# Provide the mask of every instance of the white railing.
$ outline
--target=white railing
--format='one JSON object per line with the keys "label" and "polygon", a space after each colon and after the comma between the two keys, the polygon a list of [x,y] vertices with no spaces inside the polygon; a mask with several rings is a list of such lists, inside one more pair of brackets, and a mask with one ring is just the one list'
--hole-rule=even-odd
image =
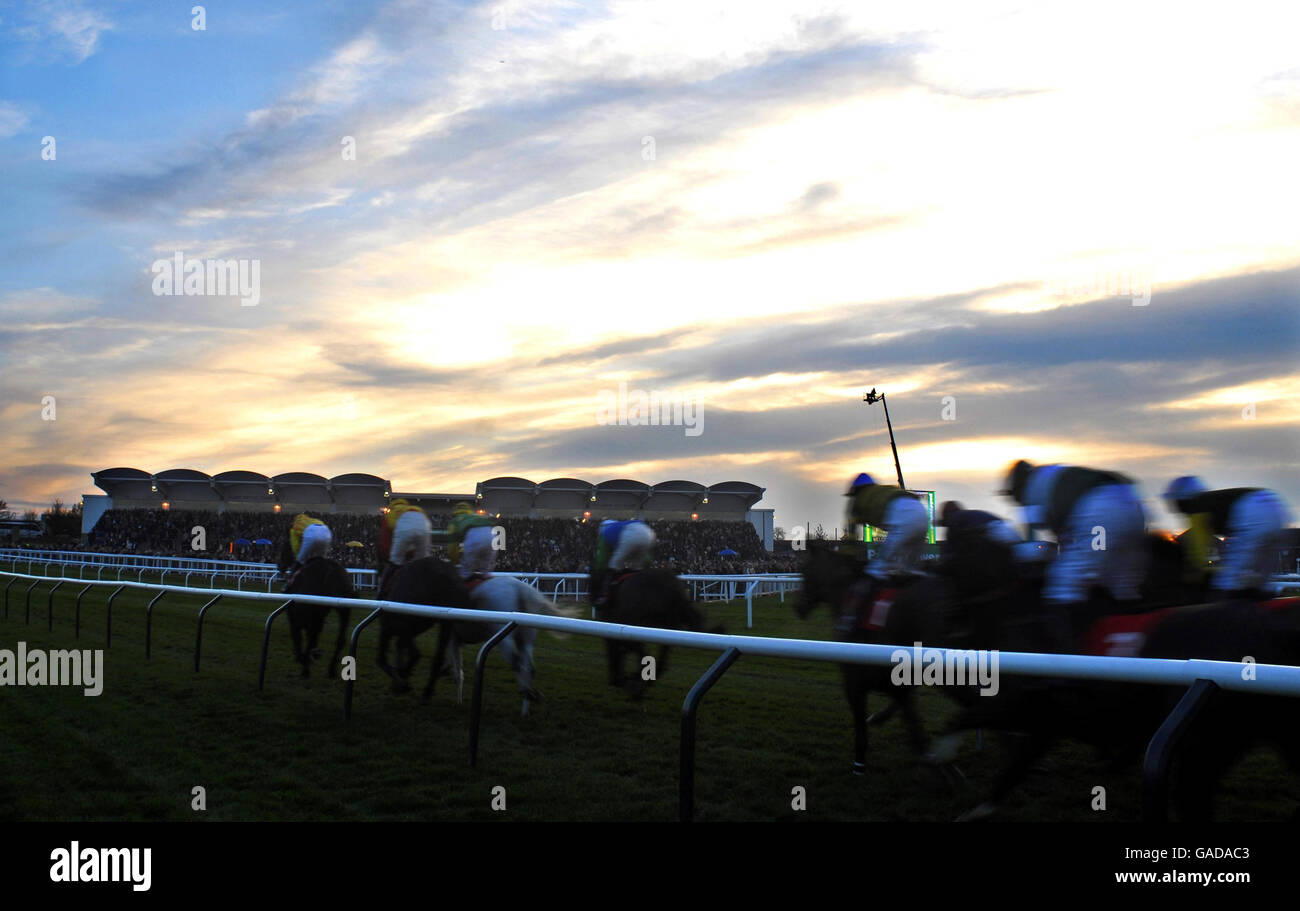
{"label": "white railing", "polygon": [[[0,548],[0,560],[16,565],[26,563],[30,573],[35,566],[58,566],[78,569],[76,578],[84,578],[88,569],[94,569],[96,580],[103,580],[105,571],[117,573],[109,579],[121,582],[123,573],[135,573],[137,582],[143,582],[144,573],[159,574],[159,583],[166,583],[168,574],[181,574],[187,587],[192,577],[207,578],[209,588],[213,588],[218,577],[235,579],[237,591],[247,582],[265,586],[267,592],[279,575],[275,564],[201,558],[8,548]],[[705,601],[745,599],[747,627],[753,628],[753,598],[776,593],[783,603],[787,591],[800,588],[803,582],[798,574],[769,574],[687,574],[679,577],[687,584],[692,600]],[[498,572],[521,580],[557,601],[561,598],[582,598],[587,596],[588,573],[524,572]],[[349,573],[356,589],[370,591],[377,590],[377,572],[372,569],[349,568]]]}
{"label": "white railing", "polygon": [[[373,612],[353,629],[351,653],[354,657],[359,632],[378,614],[388,612],[445,620],[481,622],[500,628],[484,646],[477,661],[470,720],[470,763],[475,765],[484,660],[490,647],[507,631],[506,624],[594,637],[722,652],[721,656],[691,689],[683,704],[679,804],[681,820],[692,819],[694,808],[695,714],[703,695],[742,655],[883,667],[897,666],[899,653],[913,652],[900,646],[728,635],[651,628],[526,613],[512,613],[294,594],[292,601],[328,607],[371,607]],[[994,685],[999,674],[1188,687],[1186,694],[1152,739],[1145,762],[1144,813],[1156,821],[1164,818],[1163,784],[1173,751],[1177,749],[1178,731],[1197,711],[1214,686],[1227,690],[1260,695],[1300,696],[1300,667],[1202,660],[996,652]],[[283,594],[189,588],[183,586],[93,580],[86,585],[110,585],[158,592],[150,607],[167,591],[185,594],[221,598],[263,601],[280,605],[268,617],[263,640],[263,670],[271,620],[285,607]],[[924,660],[941,662],[942,667],[987,667],[989,653],[926,647]],[[18,580],[45,581],[47,577],[0,571],[7,604],[9,586]],[[345,683],[345,717],[350,717],[352,682]]]}
{"label": "white railing", "polygon": [[[58,574],[83,580],[92,569],[96,580],[122,581],[123,573],[135,573],[137,582],[142,582],[145,573],[160,575],[160,583],[166,583],[168,575],[177,574],[187,587],[192,577],[207,578],[210,588],[220,578],[235,579],[237,591],[247,582],[265,586],[268,592],[279,574],[276,564],[191,557],[176,557],[135,554],[113,554],[73,551],[33,550],[18,548],[0,548],[0,562],[8,562],[15,566],[26,563],[29,572],[39,565],[48,577],[50,567],[55,566],[65,570],[76,569],[76,576],[71,576],[65,571]],[[376,589],[376,572],[372,569],[348,568],[354,586],[363,590]],[[105,573],[110,573],[110,578],[105,580]]]}
{"label": "white railing", "polygon": [[[718,634],[642,627],[541,614],[503,612],[296,594],[292,601],[329,607],[362,608],[446,620],[458,620],[502,625],[511,621],[519,626],[613,639],[715,651],[737,650],[746,655],[887,667],[896,664],[900,646]],[[1198,680],[1210,680],[1223,689],[1265,695],[1300,696],[1300,667],[1190,659],[1175,659],[999,652],[998,672],[1014,675],[1176,686],[1190,686]],[[86,580],[87,584],[169,592],[202,597],[216,597],[284,604],[284,594],[247,591],[203,589],[157,583]],[[927,653],[942,657],[944,665],[968,663],[971,651],[925,647]],[[0,577],[40,582],[47,577],[0,570]]]}

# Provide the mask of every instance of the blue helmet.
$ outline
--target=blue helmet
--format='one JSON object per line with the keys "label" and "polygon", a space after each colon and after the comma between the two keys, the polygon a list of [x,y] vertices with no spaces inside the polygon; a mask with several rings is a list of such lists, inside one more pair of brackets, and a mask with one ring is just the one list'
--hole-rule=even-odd
{"label": "blue helmet", "polygon": [[858,475],[851,484],[846,494],[850,496],[854,494],[857,490],[863,487],[876,484],[875,480],[867,473],[863,472]]}
{"label": "blue helmet", "polygon": [[1206,491],[1207,487],[1199,477],[1189,475],[1176,478],[1172,481],[1164,492],[1163,497],[1167,502],[1174,503]]}

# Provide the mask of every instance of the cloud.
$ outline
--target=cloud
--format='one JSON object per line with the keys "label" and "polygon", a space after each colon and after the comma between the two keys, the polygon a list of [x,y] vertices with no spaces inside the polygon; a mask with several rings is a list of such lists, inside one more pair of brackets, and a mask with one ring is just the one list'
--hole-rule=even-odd
{"label": "cloud", "polygon": [[28,116],[14,104],[6,101],[0,101],[0,138],[6,138],[14,135],[23,129],[29,121]]}
{"label": "cloud", "polygon": [[86,8],[76,0],[37,0],[29,2],[19,21],[25,23],[14,30],[19,38],[36,46],[42,56],[53,59],[66,59],[75,64],[82,63],[96,52],[101,34],[113,28],[112,23],[98,12]]}

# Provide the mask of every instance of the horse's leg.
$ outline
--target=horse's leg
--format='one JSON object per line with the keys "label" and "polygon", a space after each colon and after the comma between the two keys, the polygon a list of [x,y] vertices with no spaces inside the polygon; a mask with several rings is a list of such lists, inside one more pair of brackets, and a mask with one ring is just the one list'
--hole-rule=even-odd
{"label": "horse's leg", "polygon": [[867,692],[863,673],[860,668],[853,666],[841,666],[843,683],[852,718],[854,737],[854,752],[853,775],[865,775],[868,734],[866,722],[867,704]]}
{"label": "horse's leg", "polygon": [[336,608],[339,620],[338,632],[333,655],[331,659],[331,673],[337,673],[344,650],[347,644],[348,632],[348,627],[350,619],[350,609],[344,608]]}
{"label": "horse's leg", "polygon": [[402,679],[409,679],[415,667],[422,656],[417,644],[416,635],[412,634],[407,641],[407,649],[410,655],[410,660],[402,668],[401,673]]}
{"label": "horse's leg", "polygon": [[1054,739],[1051,734],[1041,731],[1035,731],[1021,740],[1014,750],[1010,761],[997,777],[988,800],[958,817],[958,822],[981,821],[993,815],[1009,793],[1025,779],[1032,768],[1048,750]]}
{"label": "horse's leg", "polygon": [[310,659],[319,658],[319,639],[322,632],[325,621],[325,612],[322,610],[315,613],[307,627],[308,639],[306,651]]}
{"label": "horse's leg", "polygon": [[429,679],[422,696],[422,702],[427,702],[431,699],[437,679],[442,671],[446,657],[449,637],[454,636],[450,623],[441,623],[439,627],[439,633]]}
{"label": "horse's leg", "polygon": [[893,702],[902,713],[906,725],[913,750],[918,756],[923,755],[928,751],[929,739],[916,707],[914,694],[910,688],[900,687],[895,689],[891,696]]}
{"label": "horse's leg", "polygon": [[[643,697],[648,684],[642,679],[639,658],[637,662],[637,669],[632,676],[628,677],[625,672],[624,662],[620,653],[619,670],[624,686],[630,698],[637,700]],[[635,656],[643,656],[645,651],[643,643],[639,642],[626,644],[625,649]]]}
{"label": "horse's leg", "polygon": [[533,651],[536,638],[536,631],[529,628],[518,629],[510,638],[515,640],[516,657],[514,661],[516,675],[523,697],[522,715],[527,716],[531,703],[542,701],[542,694],[534,687],[535,673],[535,666],[533,658]]}
{"label": "horse's leg", "polygon": [[616,687],[621,687],[623,682],[622,661],[622,642],[612,639],[605,639],[607,651],[609,685]]}
{"label": "horse's leg", "polygon": [[302,667],[302,676],[307,678],[309,671],[309,659],[303,648],[303,626],[300,616],[290,611],[290,629],[294,658]]}
{"label": "horse's leg", "polygon": [[308,677],[311,663],[315,658],[319,657],[318,641],[323,627],[324,619],[323,613],[317,612],[309,621],[306,627],[306,642],[303,652],[303,676]]}
{"label": "horse's leg", "polygon": [[661,674],[666,673],[669,655],[671,651],[671,647],[665,644],[660,648],[656,666],[654,679],[657,680]]}
{"label": "horse's leg", "polygon": [[377,663],[387,674],[389,671],[389,667],[386,660],[387,652],[392,634],[386,623],[381,620],[380,625],[379,641],[377,648]]}

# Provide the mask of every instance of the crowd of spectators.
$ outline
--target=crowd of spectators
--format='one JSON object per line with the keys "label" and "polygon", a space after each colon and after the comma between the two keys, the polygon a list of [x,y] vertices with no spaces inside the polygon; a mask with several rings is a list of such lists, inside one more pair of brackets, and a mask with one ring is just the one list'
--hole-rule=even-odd
{"label": "crowd of spectators", "polygon": [[[188,510],[131,509],[105,511],[89,535],[85,550],[167,556],[202,556],[275,563],[296,515],[288,510],[281,513],[227,511],[223,513]],[[650,522],[656,533],[655,565],[685,573],[724,574],[791,571],[798,567],[798,554],[766,552],[753,526],[747,522],[662,520]],[[597,522],[558,518],[504,518],[498,521],[505,530],[504,549],[498,552],[496,565],[499,570],[525,572],[588,572],[596,549]],[[317,516],[331,528],[334,544],[332,557],[349,567],[377,567],[381,516],[338,513]],[[203,551],[195,551],[196,528],[202,528]]]}
{"label": "crowd of spectators", "polygon": [[[224,512],[172,509],[128,509],[105,511],[89,534],[85,549],[101,552],[141,554],[156,556],[184,556],[259,562],[276,562],[296,514],[291,512],[230,511]],[[330,526],[334,542],[334,558],[348,567],[374,567],[378,561],[378,517],[354,514],[318,516]]]}

